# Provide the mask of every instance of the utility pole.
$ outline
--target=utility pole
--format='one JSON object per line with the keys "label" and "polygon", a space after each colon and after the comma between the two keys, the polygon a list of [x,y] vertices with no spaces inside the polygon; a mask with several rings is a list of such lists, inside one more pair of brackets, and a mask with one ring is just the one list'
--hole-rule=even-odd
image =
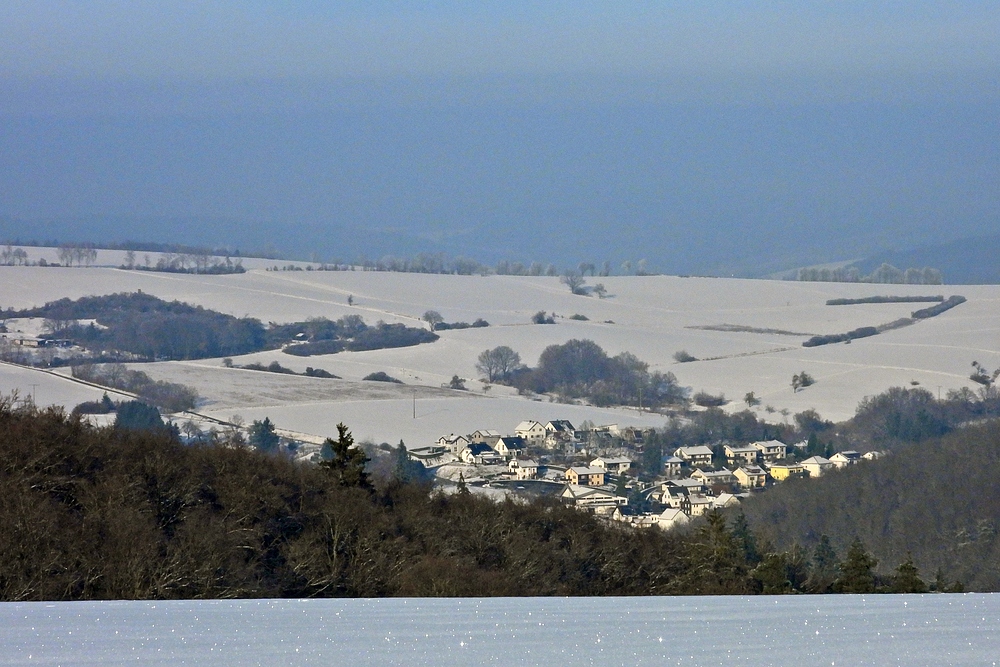
{"label": "utility pole", "polygon": [[32,403],[33,405],[37,405],[36,400],[36,391],[38,384],[34,384],[29,385],[32,387]]}

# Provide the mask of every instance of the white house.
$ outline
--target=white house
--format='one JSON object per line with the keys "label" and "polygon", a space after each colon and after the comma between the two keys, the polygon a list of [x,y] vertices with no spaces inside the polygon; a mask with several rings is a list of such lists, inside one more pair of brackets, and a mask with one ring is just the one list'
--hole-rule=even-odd
{"label": "white house", "polygon": [[547,433],[544,425],[537,421],[530,420],[522,421],[515,429],[515,435],[523,438],[528,445],[537,447],[542,446],[546,438]]}
{"label": "white house", "polygon": [[664,475],[668,477],[675,477],[679,476],[683,462],[681,459],[672,455],[666,457],[664,460]]}
{"label": "white house", "polygon": [[756,464],[760,455],[760,450],[756,447],[752,445],[737,446],[733,445],[726,445],[724,449],[727,462],[731,464]]}
{"label": "white house", "polygon": [[466,448],[470,443],[469,439],[462,435],[449,434],[451,435],[441,437],[437,440],[436,444],[455,455],[460,457],[462,450]]}
{"label": "white house", "polygon": [[759,450],[761,459],[765,462],[771,462],[781,460],[785,458],[787,453],[787,445],[777,440],[770,440],[768,441],[762,441],[751,443],[751,445]]}
{"label": "white house", "polygon": [[837,468],[843,468],[857,463],[862,460],[859,452],[851,450],[848,450],[836,453],[829,458],[830,462]]}
{"label": "white house", "polygon": [[553,420],[545,424],[545,444],[549,447],[557,447],[561,445],[574,440],[575,433],[575,429],[569,420]]}
{"label": "white house", "polygon": [[483,443],[471,443],[464,448],[460,454],[460,459],[468,464],[487,465],[498,464],[502,462],[502,457],[493,449]]}
{"label": "white house", "polygon": [[710,465],[713,453],[709,447],[702,445],[690,447],[679,447],[673,454],[691,466],[704,465]]}
{"label": "white house", "polygon": [[617,495],[612,492],[602,489],[571,484],[567,484],[559,495],[562,501],[580,508],[585,508],[600,514],[610,514],[619,506],[628,504],[627,498]]}
{"label": "white house", "polygon": [[813,456],[801,462],[802,468],[812,477],[819,477],[825,472],[834,467],[834,464],[822,457],[817,456]]}
{"label": "white house", "polygon": [[631,467],[632,461],[625,457],[599,457],[594,459],[590,462],[590,466],[596,468],[601,468],[612,474],[620,474],[627,473]]}
{"label": "white house", "polygon": [[508,460],[523,453],[525,448],[525,443],[524,439],[518,436],[506,436],[498,439],[493,448],[502,456]]}
{"label": "white house", "polygon": [[526,459],[512,458],[508,465],[509,471],[515,475],[515,479],[520,480],[525,480],[537,478],[539,468],[539,464],[535,461],[530,459]]}
{"label": "white house", "polygon": [[658,528],[665,530],[669,530],[675,527],[684,525],[688,523],[689,519],[687,515],[679,509],[667,509],[658,515]]}

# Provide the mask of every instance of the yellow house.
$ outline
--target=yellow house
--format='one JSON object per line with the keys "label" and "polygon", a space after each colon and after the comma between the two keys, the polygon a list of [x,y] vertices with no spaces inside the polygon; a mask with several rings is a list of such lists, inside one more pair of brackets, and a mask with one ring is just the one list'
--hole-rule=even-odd
{"label": "yellow house", "polygon": [[783,481],[790,477],[805,476],[805,469],[800,464],[773,464],[769,469],[770,476],[777,481]]}

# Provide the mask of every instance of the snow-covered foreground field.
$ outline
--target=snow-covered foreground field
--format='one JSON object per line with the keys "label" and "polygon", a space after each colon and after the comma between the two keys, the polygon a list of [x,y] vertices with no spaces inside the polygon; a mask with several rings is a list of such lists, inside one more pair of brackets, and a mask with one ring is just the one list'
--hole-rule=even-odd
{"label": "snow-covered foreground field", "polygon": [[[234,359],[235,364],[276,361],[299,372],[312,365],[340,376],[344,381],[291,377],[224,368],[220,360],[144,365],[153,377],[194,385],[205,399],[201,411],[224,419],[236,413],[248,420],[269,416],[280,428],[327,436],[339,420],[348,424],[358,437],[418,446],[445,434],[488,428],[509,431],[522,419],[564,419],[625,424],[661,424],[664,418],[631,410],[609,410],[532,401],[514,396],[505,387],[484,388],[475,371],[476,357],[485,349],[508,344],[531,366],[546,346],[576,338],[593,339],[611,355],[629,350],[656,370],[673,372],[684,386],[728,396],[731,409],[742,409],[742,396],[751,390],[764,402],[755,410],[771,420],[812,407],[833,421],[851,417],[860,399],[894,386],[922,386],[937,394],[964,386],[977,388],[968,378],[973,359],[992,369],[1000,366],[1000,286],[918,286],[818,283],[655,276],[587,278],[588,284],[605,283],[610,298],[574,296],[555,277],[455,276],[364,272],[256,271],[226,276],[200,276],[89,268],[0,267],[0,306],[21,308],[60,298],[138,290],[242,316],[256,316],[266,323],[359,314],[371,325],[379,320],[421,325],[420,316],[430,308],[441,313],[447,322],[487,319],[489,328],[442,331],[438,342],[417,347],[301,358],[274,351]],[[929,304],[824,305],[830,297],[965,295],[969,301],[933,319],[850,343],[803,349],[801,344],[809,335],[835,333],[891,322]],[[100,393],[80,386],[64,387],[58,379],[4,366],[0,370],[0,391],[35,392],[38,402],[71,405]],[[403,381],[405,386],[360,382],[360,377],[381,370]],[[816,378],[816,385],[794,394],[790,377],[803,370]],[[760,333],[701,329],[728,324],[793,333]],[[555,325],[530,325],[530,317],[540,309],[557,315]],[[440,388],[455,375],[469,379],[467,393]],[[679,365],[672,355],[682,349],[701,360]],[[574,313],[588,317],[587,322],[567,319]]]}
{"label": "snow-covered foreground field", "polygon": [[996,665],[1000,612],[998,595],[929,595],[592,598],[252,600],[44,603],[0,603],[0,665],[184,665],[243,666],[353,665],[357,666],[578,665],[719,665],[827,667],[831,665],[902,665],[920,667]]}

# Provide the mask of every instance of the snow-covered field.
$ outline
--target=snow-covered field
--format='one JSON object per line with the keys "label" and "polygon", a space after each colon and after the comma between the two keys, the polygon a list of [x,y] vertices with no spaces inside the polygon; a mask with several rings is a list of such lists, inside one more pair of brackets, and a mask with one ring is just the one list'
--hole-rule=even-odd
{"label": "snow-covered field", "polygon": [[[317,366],[345,379],[340,381],[287,376],[223,368],[221,360],[143,365],[153,377],[194,385],[205,399],[201,411],[223,419],[237,413],[247,420],[269,416],[279,427],[319,435],[330,435],[339,420],[349,424],[357,437],[420,446],[448,433],[468,433],[481,427],[509,431],[522,419],[588,419],[596,423],[661,424],[664,418],[635,410],[610,410],[529,400],[496,385],[487,390],[476,378],[475,362],[480,351],[500,345],[510,345],[531,366],[546,346],[576,338],[593,339],[611,355],[629,350],[657,370],[674,372],[681,384],[731,398],[729,409],[743,409],[742,397],[751,390],[764,402],[755,410],[771,420],[812,407],[834,421],[851,417],[860,399],[893,386],[918,384],[936,393],[964,386],[977,388],[968,378],[973,359],[992,369],[1000,366],[1000,286],[922,286],[816,283],[658,276],[587,278],[589,285],[604,283],[609,298],[574,296],[555,277],[455,276],[389,273],[250,270],[243,275],[207,276],[128,271],[111,268],[0,267],[0,306],[21,308],[60,298],[138,290],[238,315],[258,317],[266,323],[359,314],[371,325],[379,320],[421,325],[420,316],[430,308],[441,313],[447,322],[487,319],[489,328],[442,331],[438,342],[417,347],[301,358],[274,351],[233,359],[236,364],[277,361],[297,371]],[[825,306],[827,298],[884,295],[937,295],[966,295],[968,302],[931,320],[850,343],[803,349],[801,344],[809,335],[835,333],[890,322],[928,304]],[[65,387],[54,377],[4,366],[0,370],[0,392],[35,393],[39,403],[71,404],[100,394],[78,385]],[[372,371],[384,371],[406,383],[402,386],[359,381]],[[817,384],[794,394],[790,377],[803,370],[814,376]],[[724,324],[795,333],[754,333],[697,329]],[[470,380],[468,393],[442,389],[454,374]],[[556,314],[556,325],[530,325],[531,315],[541,310]],[[701,360],[679,365],[672,355],[682,349]],[[587,321],[569,320],[572,314],[586,315]]]}

